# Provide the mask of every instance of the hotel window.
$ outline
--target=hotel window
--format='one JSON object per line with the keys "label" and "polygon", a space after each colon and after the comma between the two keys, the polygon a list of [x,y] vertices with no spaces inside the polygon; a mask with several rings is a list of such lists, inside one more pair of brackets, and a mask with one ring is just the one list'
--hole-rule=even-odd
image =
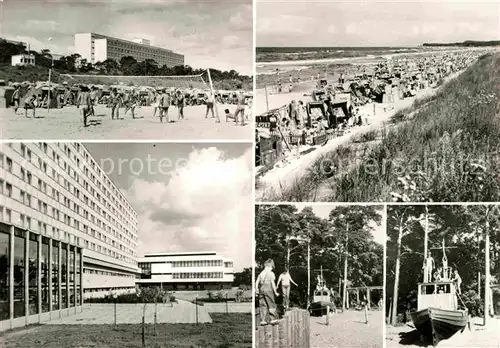
{"label": "hotel window", "polygon": [[52,283],[52,310],[59,310],[59,293],[58,288],[59,284],[58,280],[59,270],[59,242],[55,241],[52,241],[52,275],[51,279]]}

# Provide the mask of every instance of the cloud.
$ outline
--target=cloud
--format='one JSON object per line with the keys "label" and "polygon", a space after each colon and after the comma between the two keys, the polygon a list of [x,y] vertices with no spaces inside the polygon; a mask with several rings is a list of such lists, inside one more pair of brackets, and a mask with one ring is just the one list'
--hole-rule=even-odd
{"label": "cloud", "polygon": [[491,40],[500,38],[499,24],[500,20],[500,4],[495,0],[476,2],[471,1],[431,0],[420,2],[406,0],[389,2],[382,0],[361,1],[357,0],[339,1],[316,1],[312,2],[296,1],[260,0],[257,9],[257,46],[355,46],[360,45],[379,46],[408,46],[419,45],[424,42],[435,41]]}
{"label": "cloud", "polygon": [[199,150],[194,150],[190,153],[183,166],[174,170],[166,182],[151,182],[141,179],[135,179],[126,194],[132,205],[138,207],[139,235],[139,254],[146,252],[216,251],[234,259],[236,267],[250,266],[252,258],[252,228],[253,208],[251,182],[252,170],[252,153],[250,149],[240,158],[226,158],[225,154],[214,147]]}

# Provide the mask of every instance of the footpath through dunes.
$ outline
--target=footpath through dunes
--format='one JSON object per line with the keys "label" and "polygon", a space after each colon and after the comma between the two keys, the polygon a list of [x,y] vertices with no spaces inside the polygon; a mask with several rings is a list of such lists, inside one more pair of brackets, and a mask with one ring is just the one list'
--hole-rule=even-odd
{"label": "footpath through dunes", "polygon": [[185,120],[178,121],[177,107],[170,107],[169,116],[171,123],[160,123],[158,112],[154,118],[152,106],[136,108],[135,112],[137,119],[133,119],[130,111],[124,114],[125,108],[120,109],[120,120],[111,120],[111,109],[101,105],[96,106],[95,111],[96,116],[89,117],[89,127],[83,127],[81,111],[74,106],[69,106],[59,109],[36,109],[36,118],[32,118],[32,110],[28,110],[29,119],[24,116],[24,109],[20,109],[15,116],[13,109],[0,109],[0,121],[1,135],[3,139],[27,139],[38,140],[45,139],[60,140],[64,139],[81,140],[117,140],[130,139],[141,140],[161,139],[168,140],[211,140],[215,139],[224,140],[251,140],[253,132],[252,119],[250,119],[244,127],[230,120],[226,122],[224,114],[224,108],[234,112],[236,106],[219,104],[218,109],[221,122],[216,124],[214,117],[205,118],[206,106],[189,106],[184,109]]}
{"label": "footpath through dunes", "polygon": [[[309,201],[313,200],[351,202],[384,201],[440,201],[455,202],[498,201],[500,197],[500,179],[498,175],[500,164],[497,157],[500,135],[500,53],[491,53],[483,56],[457,77],[450,80],[436,91],[416,99],[414,103],[397,107],[401,111],[393,112],[375,127],[371,119],[372,126],[363,146],[359,145],[361,137],[334,144],[327,143],[328,151],[323,148],[321,155],[305,160],[301,157],[298,170],[287,169],[283,172],[264,177],[258,193],[267,200],[280,201]],[[317,170],[325,166],[325,160],[333,171]],[[383,123],[391,118],[392,124]]]}

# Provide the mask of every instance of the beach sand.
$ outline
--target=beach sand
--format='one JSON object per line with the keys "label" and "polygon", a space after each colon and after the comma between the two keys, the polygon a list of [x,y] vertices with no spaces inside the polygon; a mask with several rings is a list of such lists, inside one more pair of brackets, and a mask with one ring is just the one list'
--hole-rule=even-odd
{"label": "beach sand", "polygon": [[330,325],[326,326],[326,317],[311,317],[310,322],[310,348],[377,348],[382,347],[383,341],[383,311],[368,311],[368,324],[365,323],[364,311],[345,311],[347,312],[336,314],[332,314],[330,318]]}
{"label": "beach sand", "polygon": [[[462,333],[458,332],[449,339],[439,342],[438,347],[443,348],[447,347],[452,348],[500,348],[500,318],[491,318],[486,328],[482,326],[483,318],[471,318],[471,331],[467,327]],[[407,325],[398,327],[386,325],[386,348],[398,347],[413,348],[429,346],[432,347],[432,342],[420,343],[420,334],[414,328]]]}
{"label": "beach sand", "polygon": [[[27,111],[30,118],[25,118],[23,109],[19,110],[16,116],[12,108],[6,109],[0,109],[0,116],[1,138],[6,139],[25,139],[36,140],[43,139],[60,140],[64,139],[79,140],[213,140],[242,140],[251,141],[253,136],[253,123],[249,123],[245,126],[235,125],[234,121],[226,122],[223,115],[226,108],[234,112],[236,105],[218,105],[221,122],[217,124],[213,118],[205,119],[205,106],[194,106],[186,107],[184,111],[185,119],[178,122],[168,123],[160,123],[159,117],[153,117],[153,107],[142,107],[136,109],[136,117],[142,117],[134,120],[129,112],[125,115],[124,108],[120,109],[120,120],[112,120],[110,115],[111,109],[98,104],[95,111],[96,116],[90,118],[91,126],[83,127],[81,111],[74,106],[69,106],[59,109],[36,109],[36,115],[43,118],[32,118],[31,110]],[[177,110],[174,106],[169,109],[170,120],[177,120]]]}
{"label": "beach sand", "polygon": [[[258,187],[256,190],[256,199],[263,201],[268,197],[282,194],[282,188],[286,189],[292,187],[293,184],[304,176],[316,161],[324,155],[332,151],[339,146],[347,144],[351,139],[364,133],[382,128],[387,121],[398,111],[411,106],[416,99],[426,97],[435,94],[440,88],[428,88],[418,91],[416,96],[399,100],[389,104],[379,103],[371,103],[359,107],[361,114],[367,116],[369,125],[351,128],[349,133],[331,140],[324,146],[317,146],[315,150],[300,156],[300,158],[291,159],[290,163],[284,166],[276,166],[264,174],[259,180]],[[294,99],[300,99],[305,102],[310,101],[310,97],[303,97],[306,90],[311,88],[312,82],[302,84],[293,93],[284,93],[277,95],[268,95],[268,101],[270,109],[283,105]],[[260,90],[256,92],[257,115],[261,111],[266,108],[265,96],[265,91]],[[446,80],[447,82],[458,75],[458,73],[449,76]],[[375,105],[375,116],[373,113],[373,105]]]}

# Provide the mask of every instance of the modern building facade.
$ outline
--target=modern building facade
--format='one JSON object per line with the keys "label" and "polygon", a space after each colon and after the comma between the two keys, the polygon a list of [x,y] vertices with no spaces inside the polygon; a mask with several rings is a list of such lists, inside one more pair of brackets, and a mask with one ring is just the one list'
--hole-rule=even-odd
{"label": "modern building facade", "polygon": [[133,57],[138,61],[143,61],[147,59],[152,59],[156,61],[159,66],[167,65],[169,67],[184,65],[184,55],[176,53],[171,50],[158,47],[151,46],[149,40],[141,39],[136,42],[124,40],[94,33],[79,33],[75,35],[75,51],[92,64],[99,62],[103,62],[108,59],[112,59],[119,62],[122,57],[129,56]]}
{"label": "modern building facade", "polygon": [[141,278],[136,280],[137,284],[142,287],[147,286],[156,286],[166,290],[213,290],[226,289],[230,288],[234,280],[234,266],[232,260],[219,255],[215,252],[190,252],[186,253],[153,253],[147,254],[142,258],[138,258],[138,264],[142,271]]}
{"label": "modern building facade", "polygon": [[18,54],[20,55],[15,55],[11,56],[11,65],[14,66],[25,66],[29,65],[34,66],[35,64],[35,56],[32,54]]}
{"label": "modern building facade", "polygon": [[43,320],[54,316],[70,314],[69,308],[79,308],[84,298],[102,296],[111,293],[135,292],[135,278],[141,273],[137,266],[137,214],[125,198],[99,166],[85,147],[78,143],[1,143],[0,148],[0,329]]}

